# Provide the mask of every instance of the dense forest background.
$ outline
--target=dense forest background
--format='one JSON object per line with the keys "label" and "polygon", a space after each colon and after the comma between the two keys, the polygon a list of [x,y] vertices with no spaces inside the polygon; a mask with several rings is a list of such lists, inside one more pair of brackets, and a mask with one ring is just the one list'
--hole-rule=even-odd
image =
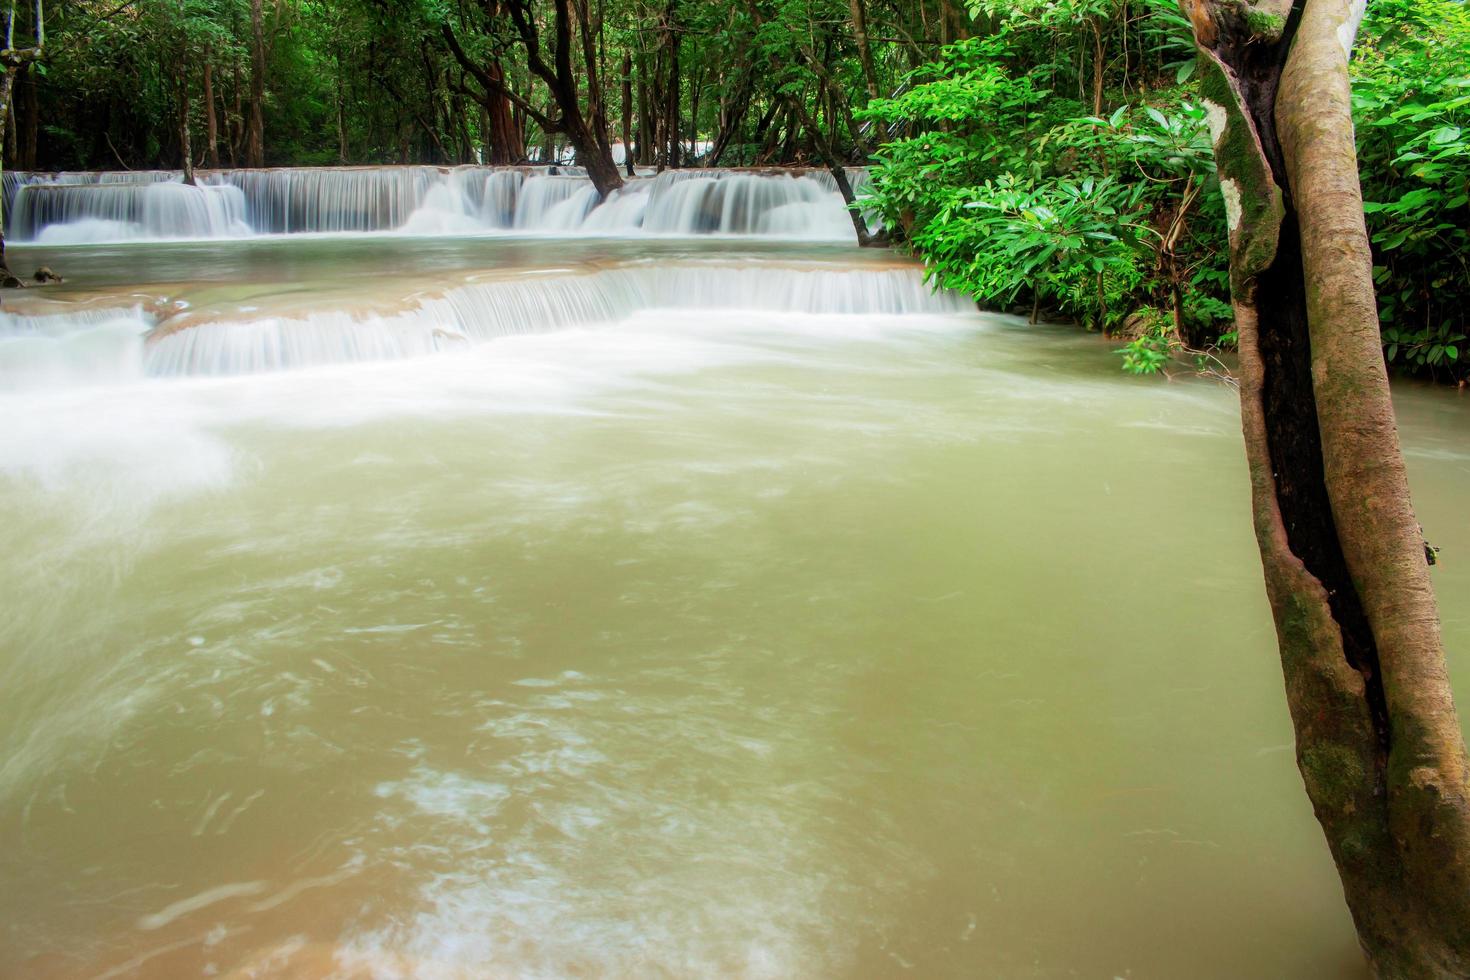
{"label": "dense forest background", "polygon": [[[1204,352],[1233,342],[1224,248],[1227,209],[1214,174],[1207,107],[1195,92],[1193,33],[1170,0],[610,0],[74,0],[48,12],[46,56],[18,74],[3,155],[8,169],[46,170],[554,161],[656,166],[870,166],[864,209],[924,257],[935,279],[988,305],[1071,319],[1122,336],[1125,368],[1143,373],[1161,370],[1182,350]],[[1373,0],[1354,58],[1355,112],[1387,357],[1392,364],[1444,380],[1463,380],[1470,280],[1470,22],[1464,0]]]}

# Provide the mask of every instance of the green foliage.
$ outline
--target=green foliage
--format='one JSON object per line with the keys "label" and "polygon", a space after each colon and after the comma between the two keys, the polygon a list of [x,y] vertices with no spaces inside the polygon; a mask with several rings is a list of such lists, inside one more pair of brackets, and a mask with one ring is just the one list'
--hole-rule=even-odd
{"label": "green foliage", "polygon": [[[883,146],[873,178],[873,204],[889,225],[904,229],[935,280],[992,307],[1045,310],[1109,331],[1137,311],[1165,309],[1168,339],[1152,334],[1124,348],[1124,367],[1139,374],[1159,370],[1173,344],[1216,343],[1231,322],[1223,224],[1205,113],[1181,81],[1194,61],[1188,26],[1170,4],[1145,4],[1141,14],[1108,0],[1029,1],[1021,3],[980,2],[973,8],[995,26],[990,34],[944,48],[940,61],[912,72],[910,90],[893,100],[877,100],[861,115],[889,127],[906,127],[913,132]],[[1154,46],[1143,59],[1132,46],[1143,36]]]}
{"label": "green foliage", "polygon": [[1463,340],[1470,329],[1466,295],[1470,290],[1470,11],[1457,0],[1378,0],[1370,8],[1354,63],[1354,110],[1370,234],[1375,250],[1375,270],[1386,356],[1390,363],[1445,379],[1464,378],[1470,365]]}
{"label": "green foliage", "polygon": [[1122,358],[1122,367],[1126,372],[1136,375],[1149,375],[1164,372],[1179,344],[1168,316],[1164,311],[1153,309],[1143,309],[1133,315],[1138,325],[1137,333],[1124,347],[1116,351]]}
{"label": "green foliage", "polygon": [[1105,326],[1119,315],[1119,304],[1136,289],[1144,274],[1140,266],[1140,186],[1123,184],[1109,178],[1041,181],[1004,174],[981,185],[953,190],[945,203],[912,239],[930,264],[930,275],[947,288],[966,290],[987,306],[1013,306],[1021,295],[1068,308],[1092,325]]}

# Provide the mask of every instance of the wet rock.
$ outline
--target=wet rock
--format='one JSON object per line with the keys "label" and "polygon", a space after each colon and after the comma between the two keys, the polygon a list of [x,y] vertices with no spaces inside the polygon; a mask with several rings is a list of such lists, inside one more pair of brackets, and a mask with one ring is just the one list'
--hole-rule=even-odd
{"label": "wet rock", "polygon": [[43,284],[51,282],[60,283],[64,281],[62,277],[53,272],[49,267],[43,266],[37,269],[34,274],[35,281]]}

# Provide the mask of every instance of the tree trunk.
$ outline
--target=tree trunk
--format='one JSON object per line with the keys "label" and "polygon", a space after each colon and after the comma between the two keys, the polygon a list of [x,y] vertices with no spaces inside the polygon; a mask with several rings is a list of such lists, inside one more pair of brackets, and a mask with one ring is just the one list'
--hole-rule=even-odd
{"label": "tree trunk", "polygon": [[669,167],[677,169],[680,165],[680,70],[679,59],[681,40],[677,29],[675,0],[670,0],[665,13],[666,42],[668,47],[669,67],[667,87],[664,132],[667,142],[666,159]]}
{"label": "tree trunk", "polygon": [[579,102],[577,81],[572,62],[573,0],[554,0],[552,60],[549,64],[543,55],[541,25],[529,0],[505,0],[504,10],[509,16],[525,50],[527,69],[546,84],[551,94],[551,104],[544,113],[524,98],[513,93],[503,79],[492,78],[488,69],[468,58],[447,23],[440,31],[461,67],[478,81],[486,93],[499,92],[538,122],[545,136],[548,162],[553,160],[554,133],[564,133],[601,196],[605,197],[622,186],[622,178],[612,159],[597,73],[597,62],[585,0],[577,0],[584,62],[587,71],[591,121]]}
{"label": "tree trunk", "polygon": [[1470,977],[1470,792],[1464,743],[1452,699],[1424,544],[1411,504],[1382,355],[1351,119],[1347,56],[1363,7],[1345,0],[1262,0],[1250,6],[1227,0],[1185,0],[1202,55],[1202,82],[1229,219],[1232,285],[1240,339],[1242,415],[1258,542],[1278,635],[1300,771],[1332,853],[1368,964],[1380,978]]}
{"label": "tree trunk", "polygon": [[346,115],[345,73],[342,64],[341,55],[339,51],[335,57],[337,71],[335,89],[336,119],[339,165],[345,165],[349,160]]}
{"label": "tree trunk", "polygon": [[180,143],[179,149],[184,183],[191,186],[195,184],[194,165],[192,155],[190,120],[191,103],[187,72],[187,59],[181,56],[177,74],[178,104],[178,131]]}
{"label": "tree trunk", "polygon": [[202,96],[205,108],[206,138],[206,163],[212,169],[219,169],[218,138],[218,130],[213,83],[213,67],[210,55],[206,52],[203,74],[203,86]]}
{"label": "tree trunk", "polygon": [[25,106],[25,110],[22,116],[25,120],[24,133],[18,141],[20,167],[26,170],[35,170],[37,161],[40,111],[38,92],[37,72],[28,70],[24,74],[23,90]]}
{"label": "tree trunk", "polygon": [[[6,134],[7,122],[11,112],[15,79],[19,69],[19,64],[7,64],[0,79],[0,145],[3,145]],[[10,273],[5,259],[4,240],[6,214],[0,211],[0,285],[9,286],[21,284]],[[3,174],[3,163],[0,163],[0,174]]]}
{"label": "tree trunk", "polygon": [[880,96],[870,46],[864,0],[850,0],[850,8],[855,40],[868,93],[872,100]]}
{"label": "tree trunk", "polygon": [[648,60],[646,54],[640,54],[638,61],[639,78],[637,87],[638,141],[637,161],[639,165],[648,166],[654,163],[653,148],[656,142],[655,127],[653,122],[648,79]]}
{"label": "tree trunk", "polygon": [[264,166],[263,137],[263,108],[266,65],[263,29],[263,0],[250,0],[251,42],[252,68],[250,82],[249,112],[246,127],[246,139],[245,162],[247,167],[258,168]]}
{"label": "tree trunk", "polygon": [[632,84],[632,58],[630,52],[624,51],[621,68],[621,137],[623,145],[625,170],[628,177],[634,176],[635,169],[632,139],[632,111],[633,107]]}

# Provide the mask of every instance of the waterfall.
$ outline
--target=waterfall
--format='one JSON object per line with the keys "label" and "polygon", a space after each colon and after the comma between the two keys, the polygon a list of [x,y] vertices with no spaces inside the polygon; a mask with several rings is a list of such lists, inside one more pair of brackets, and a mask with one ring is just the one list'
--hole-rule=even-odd
{"label": "waterfall", "polygon": [[155,323],[140,307],[127,308],[91,309],[48,315],[18,315],[0,311],[0,390],[35,389],[130,380],[144,376],[145,338]]}
{"label": "waterfall", "polygon": [[232,238],[249,236],[252,228],[246,223],[245,196],[238,187],[228,185],[195,187],[173,182],[120,181],[23,185],[17,188],[12,230],[14,240],[59,245],[146,239],[187,238]]}
{"label": "waterfall", "polygon": [[933,291],[915,266],[844,268],[818,263],[764,261],[686,260],[671,262],[635,262],[587,271],[469,280],[393,304],[307,312],[250,308],[222,314],[193,311],[188,303],[160,302],[152,313],[141,308],[80,311],[33,316],[0,315],[0,389],[38,384],[125,380],[143,376],[234,375],[338,363],[404,358],[451,350],[509,335],[615,325],[648,310],[904,316],[963,313],[974,307],[956,294]]}
{"label": "waterfall", "polygon": [[392,359],[436,352],[509,335],[615,324],[648,309],[880,315],[953,314],[974,309],[956,294],[932,291],[916,268],[855,270],[752,263],[639,263],[591,272],[465,283],[395,310],[349,310],[197,323],[172,329],[164,322],[149,347],[145,367],[154,375],[237,374],[346,362]]}
{"label": "waterfall", "polygon": [[176,239],[227,239],[302,233],[389,233],[448,235],[508,233],[615,235],[729,235],[851,242],[854,234],[843,202],[826,171],[762,172],[682,170],[633,179],[603,202],[581,168],[395,166],[198,171],[199,187],[182,185],[176,173],[160,171],[43,174],[7,172],[4,187],[13,242],[54,245]]}

